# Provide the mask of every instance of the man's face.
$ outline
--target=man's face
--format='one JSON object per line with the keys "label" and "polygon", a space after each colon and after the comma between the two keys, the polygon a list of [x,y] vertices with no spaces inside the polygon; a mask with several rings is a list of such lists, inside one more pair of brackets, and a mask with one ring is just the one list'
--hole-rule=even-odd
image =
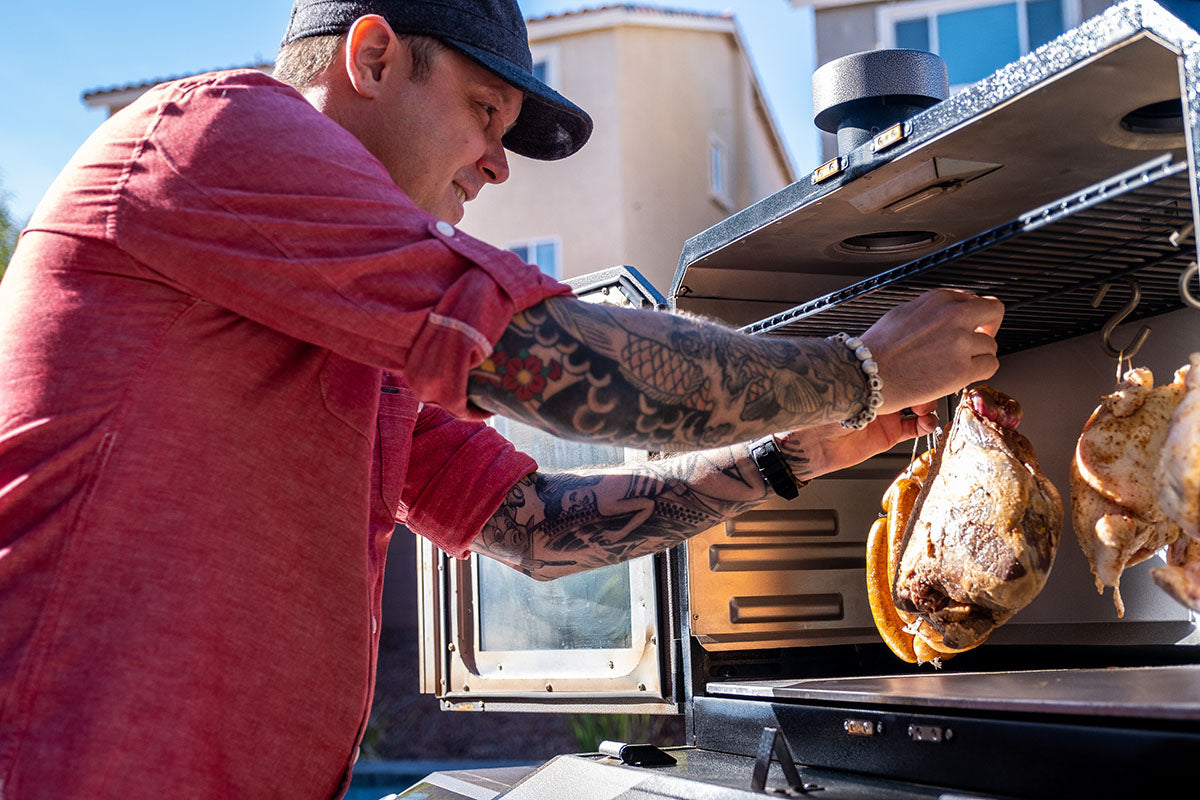
{"label": "man's face", "polygon": [[475,198],[485,184],[503,182],[510,174],[501,138],[515,124],[524,97],[520,91],[458,52],[447,48],[435,52],[430,75],[419,81],[408,76],[388,82],[383,113],[367,145],[388,170],[395,182],[417,205],[438,218],[457,224],[464,215],[464,203]]}

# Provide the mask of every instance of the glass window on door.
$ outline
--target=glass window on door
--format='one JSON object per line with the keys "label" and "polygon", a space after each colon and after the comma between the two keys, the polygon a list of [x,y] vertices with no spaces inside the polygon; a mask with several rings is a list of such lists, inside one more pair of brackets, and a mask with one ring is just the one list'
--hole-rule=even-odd
{"label": "glass window on door", "polygon": [[885,46],[925,50],[937,53],[946,61],[952,92],[979,80],[1061,34],[1079,20],[1078,0],[1015,0],[997,3],[984,0],[928,0],[923,2],[889,4],[878,8],[879,29]]}

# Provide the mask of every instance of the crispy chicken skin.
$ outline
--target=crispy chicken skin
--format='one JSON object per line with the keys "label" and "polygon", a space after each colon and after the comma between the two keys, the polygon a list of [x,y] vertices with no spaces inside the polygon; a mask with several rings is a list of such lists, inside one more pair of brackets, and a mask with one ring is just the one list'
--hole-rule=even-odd
{"label": "crispy chicken skin", "polygon": [[1155,388],[1152,371],[1139,367],[1126,373],[1114,393],[1104,396],[1080,434],[1070,472],[1070,490],[1074,533],[1095,577],[1098,592],[1109,586],[1114,588],[1113,599],[1119,618],[1125,614],[1118,583],[1124,570],[1149,558],[1158,550],[1180,538],[1180,527],[1166,517],[1161,509],[1153,477],[1166,440],[1170,421],[1184,394],[1183,371],[1177,372],[1174,383]]}
{"label": "crispy chicken skin", "polygon": [[1041,472],[1031,443],[1015,430],[1021,410],[1014,400],[985,385],[965,390],[944,442],[935,455],[928,477],[907,524],[894,586],[894,598],[898,609],[919,614],[939,633],[948,647],[965,648],[978,643],[1029,603],[1042,589],[1052,566],[1062,528],[1063,510],[1058,491]]}

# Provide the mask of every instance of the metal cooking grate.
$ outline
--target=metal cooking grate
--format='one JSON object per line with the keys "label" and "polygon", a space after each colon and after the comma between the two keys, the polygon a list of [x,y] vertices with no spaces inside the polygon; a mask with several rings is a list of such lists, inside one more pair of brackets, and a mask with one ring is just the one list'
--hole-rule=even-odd
{"label": "metal cooking grate", "polygon": [[[1006,315],[996,338],[1001,355],[1098,330],[1130,300],[1132,292],[1123,279],[1135,279],[1142,297],[1129,321],[1184,307],[1179,294],[1179,276],[1196,257],[1192,229],[1191,189],[1186,162],[1172,163],[1166,155],[967,240],[740,329],[748,333],[799,336],[828,336],[840,331],[862,332],[892,307],[937,287],[951,287],[999,297],[1006,305]],[[1100,285],[1115,282],[1096,309],[1091,305]]]}

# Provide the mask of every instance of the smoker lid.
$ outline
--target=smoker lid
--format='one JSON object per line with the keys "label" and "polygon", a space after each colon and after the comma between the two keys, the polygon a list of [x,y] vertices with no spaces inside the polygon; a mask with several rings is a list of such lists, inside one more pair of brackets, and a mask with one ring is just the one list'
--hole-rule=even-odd
{"label": "smoker lid", "polygon": [[880,144],[868,143],[837,160],[836,169],[819,170],[687,240],[669,293],[677,309],[718,318],[737,327],[748,324],[966,240],[1165,153],[1194,168],[1200,143],[1200,93],[1188,92],[1182,102],[1184,132],[1146,133],[1124,127],[1130,116],[1180,97],[1181,70],[1189,87],[1200,73],[1200,36],[1154,2],[1131,0],[1117,5],[976,84],[906,121],[902,133]]}
{"label": "smoker lid", "polygon": [[1153,719],[1200,720],[1200,663],[1176,666],[967,673],[946,673],[821,679],[720,682],[709,683],[706,688],[709,695],[788,701],[810,701],[857,705],[916,706],[947,709]]}

